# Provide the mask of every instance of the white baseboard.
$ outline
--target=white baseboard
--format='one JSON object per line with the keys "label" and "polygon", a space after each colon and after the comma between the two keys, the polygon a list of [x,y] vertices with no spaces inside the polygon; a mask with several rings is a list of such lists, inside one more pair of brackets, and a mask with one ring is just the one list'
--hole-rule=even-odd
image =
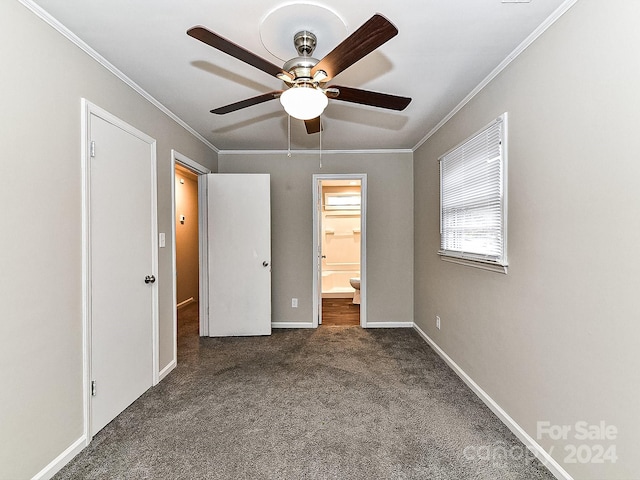
{"label": "white baseboard", "polygon": [[159,382],[163,380],[172,370],[176,368],[177,364],[176,360],[174,359],[163,369],[159,372],[158,379]]}
{"label": "white baseboard", "polygon": [[83,435],[51,462],[46,466],[42,470],[32,477],[32,480],[46,480],[50,479],[58,472],[81,451],[84,449],[87,444],[86,437]]}
{"label": "white baseboard", "polygon": [[[366,328],[414,328],[414,323],[412,322],[368,322]],[[311,322],[272,322],[272,329],[291,328],[314,328],[313,323]]]}
{"label": "white baseboard", "polygon": [[312,322],[272,322],[271,325],[273,329],[290,328],[314,328]]}
{"label": "white baseboard", "polygon": [[417,332],[436,352],[465,383],[523,443],[550,471],[554,476],[560,480],[573,480],[573,478],[561,465],[521,427],[477,384],[473,380],[470,376],[465,373],[463,369],[440,348],[418,325],[414,324],[413,327]]}
{"label": "white baseboard", "polygon": [[189,298],[177,304],[176,308],[179,309],[188,305],[194,302],[195,302],[194,296]]}
{"label": "white baseboard", "polygon": [[414,323],[412,322],[367,322],[366,328],[414,328]]}

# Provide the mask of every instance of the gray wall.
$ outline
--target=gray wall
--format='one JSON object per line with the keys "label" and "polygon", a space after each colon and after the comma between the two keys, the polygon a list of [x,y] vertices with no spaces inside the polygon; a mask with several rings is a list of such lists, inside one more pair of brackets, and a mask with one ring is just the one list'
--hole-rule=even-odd
{"label": "gray wall", "polygon": [[[412,154],[395,152],[375,153],[323,154],[323,169],[319,168],[318,153],[294,154],[289,159],[285,153],[265,153],[232,154],[219,152],[219,173],[271,173],[272,225],[272,317],[274,322],[312,322],[313,291],[312,178],[312,174],[353,173],[366,173],[368,186],[367,239],[368,322],[411,322],[413,318],[413,207]],[[299,298],[299,309],[291,308],[291,297]]]}
{"label": "gray wall", "polygon": [[[579,479],[636,478],[640,469],[640,416],[638,412],[640,357],[638,342],[640,335],[640,260],[636,252],[640,243],[640,159],[636,149],[640,122],[640,63],[638,59],[640,2],[629,0],[612,2],[581,0],[415,153],[415,322],[511,416],[535,439],[538,420],[574,427],[578,420],[596,424],[602,420],[619,428],[616,440],[583,442],[575,439],[575,429],[565,441],[551,441],[547,435],[538,440],[570,474]],[[436,255],[439,245],[439,194],[437,157],[505,111],[509,112],[509,274],[504,275],[444,262]],[[567,444],[616,445],[618,462],[580,465],[564,463]],[[435,329],[435,314],[442,317],[442,330]]]}
{"label": "gray wall", "polygon": [[[0,203],[4,214],[0,244],[0,406],[0,478],[30,478],[81,437],[83,432],[82,393],[81,176],[81,97],[87,99],[157,139],[158,179],[158,228],[170,238],[173,221],[170,190],[173,174],[170,163],[171,148],[215,170],[216,154],[16,1],[0,1],[0,37],[2,68],[0,79],[0,134],[3,156],[0,166]],[[160,368],[166,366],[172,358],[172,335],[171,248],[159,250],[160,343]]]}

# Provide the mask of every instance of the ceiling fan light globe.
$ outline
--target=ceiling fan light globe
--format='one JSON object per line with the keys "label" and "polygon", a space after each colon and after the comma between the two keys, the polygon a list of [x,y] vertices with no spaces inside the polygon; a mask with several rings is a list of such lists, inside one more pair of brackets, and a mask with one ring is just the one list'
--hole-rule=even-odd
{"label": "ceiling fan light globe", "polygon": [[320,116],[328,104],[328,99],[322,91],[313,87],[300,86],[291,88],[283,92],[280,97],[280,101],[287,113],[293,117],[302,120],[308,120],[316,118]]}

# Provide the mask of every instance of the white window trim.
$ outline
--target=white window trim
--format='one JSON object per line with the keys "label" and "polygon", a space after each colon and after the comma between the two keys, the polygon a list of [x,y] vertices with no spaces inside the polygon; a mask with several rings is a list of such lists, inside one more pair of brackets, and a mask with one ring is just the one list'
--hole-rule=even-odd
{"label": "white window trim", "polygon": [[[508,213],[508,114],[505,112],[452,148],[438,158],[438,162],[474,137],[488,129],[493,124],[500,121],[502,122],[502,150],[501,154],[502,168],[502,179],[504,195],[502,205],[502,226],[503,248],[502,257],[499,261],[486,259],[479,255],[472,254],[447,250],[439,250],[438,253],[443,261],[481,269],[494,272],[507,274],[508,268],[507,251]],[[440,209],[439,214],[442,233],[442,187],[440,178]]]}
{"label": "white window trim", "polygon": [[500,264],[493,262],[484,261],[480,260],[472,260],[468,258],[458,257],[452,255],[448,255],[441,252],[438,252],[441,258],[441,260],[452,263],[476,268],[493,272],[507,274],[508,272],[508,264]]}

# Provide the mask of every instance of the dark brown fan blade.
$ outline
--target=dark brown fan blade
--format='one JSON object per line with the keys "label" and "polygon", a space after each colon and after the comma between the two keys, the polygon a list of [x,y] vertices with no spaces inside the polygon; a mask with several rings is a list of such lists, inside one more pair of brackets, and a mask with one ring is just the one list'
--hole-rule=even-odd
{"label": "dark brown fan blade", "polygon": [[290,74],[274,64],[260,57],[232,42],[218,35],[202,26],[195,26],[188,30],[187,34],[200,41],[261,70],[271,75],[276,76],[283,74],[291,78]]}
{"label": "dark brown fan blade", "polygon": [[319,133],[322,129],[320,117],[316,117],[316,118],[308,120],[305,120],[305,124],[308,135],[309,134]]}
{"label": "dark brown fan blade", "polygon": [[412,99],[407,97],[403,97],[387,94],[341,86],[331,85],[329,89],[336,89],[340,92],[336,95],[331,95],[331,98],[343,101],[368,105],[376,107],[401,111],[408,106]]}
{"label": "dark brown fan blade", "polygon": [[209,112],[219,115],[228,113],[242,109],[251,106],[266,102],[267,101],[279,98],[283,91],[273,91],[271,92],[254,97],[237,102],[215,109],[214,109]]}
{"label": "dark brown fan blade", "polygon": [[312,70],[311,74],[313,75],[320,70],[324,71],[330,80],[344,70],[376,49],[398,34],[397,28],[388,20],[380,14],[376,14],[336,47],[319,62]]}

